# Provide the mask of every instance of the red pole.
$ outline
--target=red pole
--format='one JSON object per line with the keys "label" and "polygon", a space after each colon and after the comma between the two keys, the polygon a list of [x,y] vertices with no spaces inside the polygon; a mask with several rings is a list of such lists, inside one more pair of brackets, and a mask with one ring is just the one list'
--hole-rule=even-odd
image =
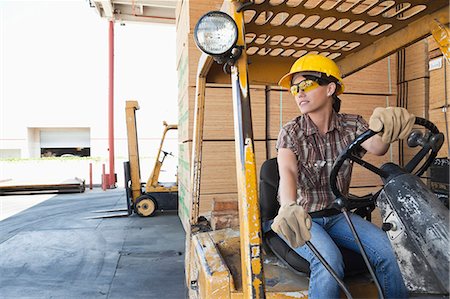
{"label": "red pole", "polygon": [[107,184],[106,179],[106,175],[105,164],[102,164],[102,190],[105,191],[106,191],[106,186]]}
{"label": "red pole", "polygon": [[115,182],[114,155],[114,22],[112,19],[109,23],[109,177],[109,188],[115,188]]}
{"label": "red pole", "polygon": [[93,188],[93,183],[92,168],[92,163],[89,163],[89,189],[92,190]]}

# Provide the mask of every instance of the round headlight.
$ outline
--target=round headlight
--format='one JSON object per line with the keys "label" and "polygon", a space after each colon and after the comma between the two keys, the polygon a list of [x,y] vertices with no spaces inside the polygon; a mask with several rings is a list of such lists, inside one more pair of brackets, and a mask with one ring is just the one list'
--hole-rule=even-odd
{"label": "round headlight", "polygon": [[236,44],[238,36],[238,31],[237,26],[233,19],[226,13],[219,11],[211,11],[201,17],[195,26],[194,35],[195,42],[201,51],[212,56],[220,56],[230,51]]}

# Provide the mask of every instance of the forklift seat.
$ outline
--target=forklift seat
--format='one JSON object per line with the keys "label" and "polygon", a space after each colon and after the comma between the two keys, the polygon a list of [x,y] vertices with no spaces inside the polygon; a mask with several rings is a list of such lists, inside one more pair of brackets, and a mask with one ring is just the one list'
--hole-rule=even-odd
{"label": "forklift seat", "polygon": [[[277,198],[279,179],[279,172],[276,158],[272,158],[264,162],[261,168],[260,175],[260,200],[261,220],[263,223],[275,218],[278,212],[279,206]],[[309,262],[296,253],[290,246],[273,231],[269,230],[263,234],[263,245],[266,250],[269,249],[287,266],[296,273],[303,275],[310,275],[310,271]],[[339,247],[344,260],[345,270],[345,276],[351,276],[368,272],[367,268],[361,255],[349,249]],[[357,197],[359,201],[365,203],[362,208],[360,203],[356,213],[370,220],[370,212],[374,209],[374,205],[371,194],[364,197]]]}

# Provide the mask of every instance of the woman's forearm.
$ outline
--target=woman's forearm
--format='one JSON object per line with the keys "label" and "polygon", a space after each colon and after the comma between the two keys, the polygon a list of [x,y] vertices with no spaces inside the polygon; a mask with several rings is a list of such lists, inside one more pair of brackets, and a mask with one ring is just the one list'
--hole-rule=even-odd
{"label": "woman's forearm", "polygon": [[296,202],[297,196],[297,191],[295,174],[289,173],[285,173],[287,174],[280,175],[279,193],[280,195],[280,205],[291,204],[289,203]]}
{"label": "woman's forearm", "polygon": [[295,154],[290,150],[285,148],[281,148],[278,152],[278,156],[277,158],[280,177],[279,188],[280,205],[289,204],[296,201],[297,197],[297,160]]}

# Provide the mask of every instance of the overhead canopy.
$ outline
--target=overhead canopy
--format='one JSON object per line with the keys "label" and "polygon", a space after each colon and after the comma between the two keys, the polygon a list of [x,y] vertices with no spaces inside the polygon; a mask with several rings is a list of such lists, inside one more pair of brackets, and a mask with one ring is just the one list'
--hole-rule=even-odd
{"label": "overhead canopy", "polygon": [[90,5],[96,9],[100,16],[113,20],[122,21],[145,22],[175,24],[175,9],[177,0],[89,0]]}
{"label": "overhead canopy", "polygon": [[[283,74],[287,72],[294,61],[307,53],[318,53],[335,60],[340,67],[344,77],[349,75],[431,34],[430,23],[434,18],[445,25],[449,22],[449,4],[447,0],[390,0],[386,1],[372,0],[261,0],[249,1],[241,0],[242,3],[253,2],[244,8],[247,55],[249,60],[249,77],[251,82],[258,84],[275,85]],[[213,65],[207,77],[208,82],[225,82],[229,80],[223,73],[221,67]]]}

